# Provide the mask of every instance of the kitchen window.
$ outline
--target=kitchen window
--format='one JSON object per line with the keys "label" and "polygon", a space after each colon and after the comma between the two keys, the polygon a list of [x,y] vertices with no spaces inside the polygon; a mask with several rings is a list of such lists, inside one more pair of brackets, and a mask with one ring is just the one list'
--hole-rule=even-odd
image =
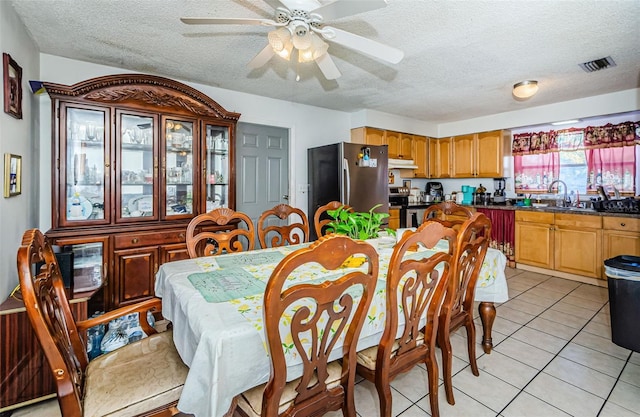
{"label": "kitchen window", "polygon": [[615,125],[608,124],[604,126],[568,129],[556,131],[515,134],[513,143],[515,186],[516,192],[525,193],[547,193],[548,185],[555,179],[560,179],[567,184],[568,192],[589,193],[596,193],[599,186],[604,186],[610,193],[614,188],[624,194],[635,195],[637,188],[637,166],[640,159],[640,122],[626,122]]}

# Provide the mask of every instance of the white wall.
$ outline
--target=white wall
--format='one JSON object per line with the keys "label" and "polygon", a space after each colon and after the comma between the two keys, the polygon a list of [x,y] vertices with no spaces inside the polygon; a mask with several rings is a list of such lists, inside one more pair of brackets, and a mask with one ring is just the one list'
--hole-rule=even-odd
{"label": "white wall", "polygon": [[[16,119],[2,111],[0,115],[0,175],[4,185],[4,153],[10,153],[22,156],[22,194],[9,198],[0,197],[0,302],[4,301],[18,282],[16,263],[16,253],[24,231],[37,226],[37,222],[39,175],[37,134],[35,134],[39,120],[37,116],[37,108],[34,104],[34,98],[30,92],[28,80],[38,79],[39,67],[38,52],[9,2],[0,0],[0,50],[10,55],[22,69],[22,88],[23,92],[22,105],[23,119]],[[0,92],[0,102],[4,103],[4,95]]]}

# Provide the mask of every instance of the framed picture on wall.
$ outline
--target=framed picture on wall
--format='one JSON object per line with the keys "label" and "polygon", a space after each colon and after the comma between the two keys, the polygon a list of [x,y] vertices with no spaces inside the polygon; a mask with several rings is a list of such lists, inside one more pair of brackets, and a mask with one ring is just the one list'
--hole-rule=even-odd
{"label": "framed picture on wall", "polygon": [[6,152],[4,160],[5,169],[4,172],[4,197],[12,197],[21,194],[21,156],[7,153]]}
{"label": "framed picture on wall", "polygon": [[18,119],[22,119],[22,69],[15,60],[13,60],[9,54],[3,52],[3,77],[4,85],[4,112]]}

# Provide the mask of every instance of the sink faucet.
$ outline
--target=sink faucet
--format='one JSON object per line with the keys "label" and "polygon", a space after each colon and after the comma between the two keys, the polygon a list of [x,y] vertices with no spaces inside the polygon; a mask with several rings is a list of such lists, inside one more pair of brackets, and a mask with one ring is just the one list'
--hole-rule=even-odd
{"label": "sink faucet", "polygon": [[553,186],[554,184],[559,183],[563,185],[564,194],[561,207],[567,207],[570,205],[570,201],[568,200],[567,191],[567,186],[565,182],[559,179],[555,179],[557,180],[554,180],[549,184],[548,191],[550,193],[552,192]]}

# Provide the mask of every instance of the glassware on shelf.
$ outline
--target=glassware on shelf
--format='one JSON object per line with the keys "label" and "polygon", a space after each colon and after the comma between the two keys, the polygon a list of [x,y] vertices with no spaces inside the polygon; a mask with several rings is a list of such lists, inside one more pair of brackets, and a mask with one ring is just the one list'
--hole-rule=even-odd
{"label": "glassware on shelf", "polygon": [[67,221],[75,222],[79,221],[102,220],[105,215],[104,209],[105,193],[104,167],[105,163],[104,123],[106,116],[104,111],[80,109],[67,106],[66,111],[67,128],[66,133],[66,152],[65,165],[66,177],[65,190],[61,192],[66,199],[66,212],[63,218]]}

